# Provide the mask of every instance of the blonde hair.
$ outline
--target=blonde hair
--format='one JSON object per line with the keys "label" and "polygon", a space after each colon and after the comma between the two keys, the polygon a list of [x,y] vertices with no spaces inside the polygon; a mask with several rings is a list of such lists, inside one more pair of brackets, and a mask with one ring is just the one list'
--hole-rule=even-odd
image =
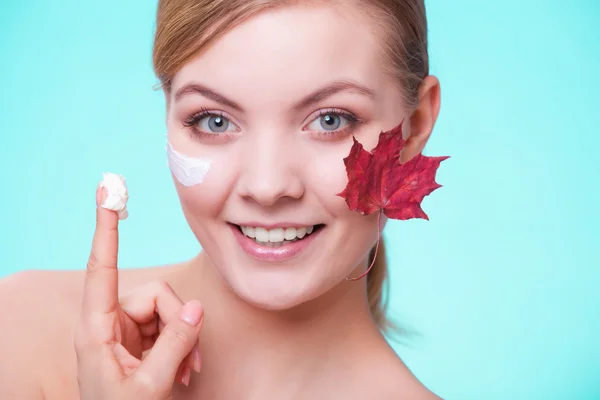
{"label": "blonde hair", "polygon": [[[265,10],[301,2],[306,3],[310,1],[290,0],[159,0],[157,12],[153,59],[154,70],[164,90],[170,92],[172,79],[182,67],[223,34],[238,24]],[[420,83],[429,74],[429,64],[427,48],[427,22],[425,12],[424,0],[354,0],[355,4],[376,23],[378,29],[382,34],[382,51],[389,61],[386,71],[397,79],[402,88],[407,109],[413,109],[418,103],[418,92]],[[367,292],[370,310],[379,328],[383,331],[392,326],[386,318],[387,302],[384,297],[387,281],[387,262],[382,237],[374,266],[367,276]],[[309,0],[313,2],[336,2],[331,0]],[[372,249],[369,259],[369,266],[375,254]],[[347,0],[341,3],[347,5],[351,0]]]}

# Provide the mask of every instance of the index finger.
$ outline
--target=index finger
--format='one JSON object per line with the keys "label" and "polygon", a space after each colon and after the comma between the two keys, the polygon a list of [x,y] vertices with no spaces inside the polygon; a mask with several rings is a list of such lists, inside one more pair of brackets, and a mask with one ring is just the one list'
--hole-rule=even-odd
{"label": "index finger", "polygon": [[83,300],[83,314],[100,313],[105,314],[115,311],[119,305],[118,296],[118,271],[117,267],[118,255],[118,216],[117,212],[105,209],[101,205],[107,195],[106,190],[99,184],[96,195],[97,204],[96,215],[96,227],[93,239],[91,252],[86,269]]}

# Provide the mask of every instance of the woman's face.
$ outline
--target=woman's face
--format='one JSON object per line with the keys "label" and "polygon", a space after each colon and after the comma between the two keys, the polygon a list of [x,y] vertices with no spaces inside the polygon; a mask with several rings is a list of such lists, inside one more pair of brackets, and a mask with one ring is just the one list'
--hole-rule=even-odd
{"label": "woman's face", "polygon": [[380,131],[393,128],[405,118],[401,91],[397,83],[385,74],[379,41],[370,22],[351,7],[317,6],[295,6],[265,12],[232,29],[197,58],[183,67],[173,79],[168,101],[168,136],[173,148],[184,155],[209,159],[211,166],[202,183],[192,186],[176,185],[187,220],[218,272],[235,293],[249,303],[270,309],[286,309],[317,297],[344,281],[346,276],[365,269],[367,256],[377,239],[377,215],[364,216],[349,210],[343,198],[337,196],[348,182],[343,159],[350,151],[353,135],[368,149],[375,147]]}

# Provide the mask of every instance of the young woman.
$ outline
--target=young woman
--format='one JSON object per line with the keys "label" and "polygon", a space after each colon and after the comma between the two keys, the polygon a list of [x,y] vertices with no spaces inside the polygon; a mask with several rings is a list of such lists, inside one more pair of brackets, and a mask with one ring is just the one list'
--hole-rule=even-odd
{"label": "young woman", "polygon": [[[179,265],[117,271],[118,213],[98,206],[96,230],[86,271],[28,271],[5,278],[0,285],[1,317],[0,398],[7,399],[345,399],[437,399],[404,365],[382,335],[386,327],[382,290],[387,268],[382,245],[373,261],[378,234],[378,214],[364,215],[351,210],[339,194],[348,182],[344,161],[355,138],[368,150],[376,146],[380,133],[401,125],[406,142],[400,157],[404,163],[420,153],[430,137],[440,106],[440,82],[429,75],[424,0],[283,1],[279,0],[159,0],[153,62],[166,99],[167,147],[175,184],[188,224],[204,249],[197,257]],[[374,266],[364,280],[347,280],[363,273],[374,260]],[[102,204],[107,192],[99,187],[96,203]]]}

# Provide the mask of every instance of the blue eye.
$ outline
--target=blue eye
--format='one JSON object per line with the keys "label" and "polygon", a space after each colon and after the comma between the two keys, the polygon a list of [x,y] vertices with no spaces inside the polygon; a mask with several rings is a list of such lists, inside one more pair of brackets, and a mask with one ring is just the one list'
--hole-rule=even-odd
{"label": "blue eye", "polygon": [[215,138],[225,136],[226,134],[238,132],[239,128],[219,111],[211,111],[203,108],[200,112],[193,114],[186,118],[183,122],[184,127],[190,128],[193,133],[198,136],[209,137]]}
{"label": "blue eye", "polygon": [[202,116],[196,121],[197,128],[205,132],[218,133],[228,132],[231,127],[234,132],[236,129],[235,125],[226,118],[219,115],[210,114],[208,115]]}
{"label": "blue eye", "polygon": [[329,133],[344,130],[350,125],[356,124],[358,120],[354,115],[337,111],[322,111],[320,115],[307,126],[307,129],[314,131],[324,131]]}
{"label": "blue eye", "polygon": [[339,128],[342,123],[341,119],[342,119],[339,115],[331,114],[327,114],[325,115],[320,117],[320,124],[323,129],[328,130],[335,130],[339,129]]}

